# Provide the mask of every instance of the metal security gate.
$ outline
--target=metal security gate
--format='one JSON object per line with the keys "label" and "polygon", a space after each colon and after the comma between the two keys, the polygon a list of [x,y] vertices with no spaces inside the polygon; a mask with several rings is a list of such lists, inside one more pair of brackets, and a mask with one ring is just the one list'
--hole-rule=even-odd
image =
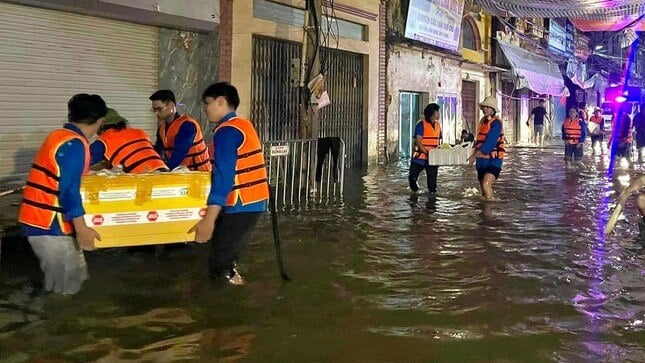
{"label": "metal security gate", "polygon": [[0,77],[4,83],[0,90],[1,129],[0,154],[0,179],[24,179],[43,140],[50,131],[60,127],[67,116],[67,103],[70,97],[77,93],[96,93],[101,95],[109,106],[115,108],[136,127],[144,129],[152,135],[156,129],[156,120],[150,109],[148,97],[158,86],[159,28],[96,17],[0,2]]}
{"label": "metal security gate", "polygon": [[331,49],[323,49],[321,56],[321,62],[324,74],[328,75],[326,82],[326,87],[330,96],[331,104],[321,110],[320,137],[339,137],[346,142],[347,165],[353,166],[362,164],[363,147],[363,55]]}
{"label": "metal security gate", "polygon": [[[251,107],[251,117],[257,127],[260,136],[263,141],[298,140],[302,119],[299,107],[299,95],[297,71],[292,66],[298,67],[300,60],[301,44],[267,37],[253,36],[253,61]],[[339,137],[345,142],[347,150],[347,167],[363,163],[363,59],[361,55],[333,49],[324,49],[321,53],[321,67],[327,78],[325,82],[332,104],[323,108],[321,114],[320,137]]]}
{"label": "metal security gate", "polygon": [[[300,58],[300,46],[296,43],[271,39],[263,37],[253,37],[253,61],[251,107],[251,117],[257,128],[260,137],[262,141],[279,140],[291,140],[298,139],[301,121],[299,106],[298,83],[292,84],[292,60]],[[299,65],[299,60],[293,63]]]}

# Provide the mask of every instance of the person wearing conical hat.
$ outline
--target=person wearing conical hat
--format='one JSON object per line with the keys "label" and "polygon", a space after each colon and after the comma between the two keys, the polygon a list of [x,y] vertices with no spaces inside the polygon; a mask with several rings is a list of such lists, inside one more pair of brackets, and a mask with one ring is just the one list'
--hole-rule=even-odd
{"label": "person wearing conical hat", "polygon": [[100,163],[107,163],[109,168],[120,166],[124,172],[137,174],[150,173],[157,171],[170,171],[155,149],[147,133],[142,130],[128,127],[128,121],[124,118],[120,116],[116,110],[109,108],[102,125],[98,132],[98,139],[90,145],[91,159],[91,166]]}
{"label": "person wearing conical hat", "polygon": [[492,200],[494,195],[492,186],[495,180],[499,178],[501,171],[505,154],[505,139],[503,131],[503,124],[497,113],[499,109],[495,96],[489,96],[479,103],[480,109],[484,115],[480,121],[473,154],[468,159],[468,163],[476,165],[477,173],[481,189],[482,195],[486,200]]}
{"label": "person wearing conical hat", "polygon": [[602,155],[604,152],[603,142],[604,134],[604,119],[602,115],[602,109],[598,107],[595,107],[592,116],[591,116],[587,125],[588,130],[591,137],[591,145],[594,156],[599,152]]}

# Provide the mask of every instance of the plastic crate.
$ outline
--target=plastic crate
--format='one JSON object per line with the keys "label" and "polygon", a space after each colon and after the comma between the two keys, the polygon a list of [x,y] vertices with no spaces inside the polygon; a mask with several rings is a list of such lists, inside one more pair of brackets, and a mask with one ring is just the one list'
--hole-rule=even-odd
{"label": "plastic crate", "polygon": [[448,149],[433,149],[428,151],[428,164],[431,165],[441,166],[442,165],[468,165],[467,159],[471,155],[473,151],[471,147],[473,143],[463,143],[465,144],[457,145]]}

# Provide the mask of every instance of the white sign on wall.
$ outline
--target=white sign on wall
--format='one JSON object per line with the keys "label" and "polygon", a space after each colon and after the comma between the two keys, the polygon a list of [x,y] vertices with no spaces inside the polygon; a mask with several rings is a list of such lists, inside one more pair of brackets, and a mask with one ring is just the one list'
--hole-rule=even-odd
{"label": "white sign on wall", "polygon": [[270,147],[270,156],[287,156],[289,153],[289,146],[287,145],[274,145]]}
{"label": "white sign on wall", "polygon": [[457,52],[459,46],[462,14],[464,6],[464,0],[410,0],[405,31],[405,37],[411,39],[439,47]]}

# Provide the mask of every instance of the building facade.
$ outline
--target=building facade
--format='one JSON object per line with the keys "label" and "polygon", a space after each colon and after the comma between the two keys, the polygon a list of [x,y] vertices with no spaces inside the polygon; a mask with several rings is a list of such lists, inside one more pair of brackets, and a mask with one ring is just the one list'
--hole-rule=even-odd
{"label": "building facade", "polygon": [[[489,65],[490,57],[488,44],[490,37],[490,17],[467,5],[449,25],[451,34],[455,34],[455,30],[459,31],[459,38],[452,45],[448,44],[444,48],[416,40],[410,33],[410,24],[415,22],[414,16],[424,15],[411,15],[413,2],[405,0],[387,2],[387,80],[386,84],[387,134],[386,144],[389,161],[410,157],[413,148],[414,128],[418,120],[423,119],[423,110],[428,103],[438,103],[441,110],[441,120],[444,142],[454,144],[458,142],[463,128],[475,133],[479,116],[478,103],[494,91],[491,87],[490,76],[495,69]],[[463,1],[454,1],[456,5],[463,5]]]}
{"label": "building facade", "polygon": [[[230,60],[222,57],[221,69],[230,69],[230,81],[237,86],[241,97],[240,113],[250,117],[255,123],[263,140],[287,140],[300,138],[302,123],[299,95],[301,54],[303,49],[303,25],[307,16],[302,1],[236,0],[231,5]],[[346,143],[348,165],[359,165],[376,162],[378,151],[379,89],[379,12],[381,4],[377,1],[362,0],[343,3],[335,2],[324,2],[321,17],[321,68],[331,104],[320,110],[320,134],[315,136],[340,136]],[[229,20],[222,19],[223,26]],[[228,57],[227,50],[222,52]]]}
{"label": "building facade", "polygon": [[219,3],[205,0],[186,0],[181,3],[170,0],[153,2],[141,1],[94,0],[76,3],[62,0],[22,1],[0,2],[0,16],[3,20],[3,36],[0,42],[0,74],[4,81],[0,104],[4,116],[0,122],[3,131],[0,137],[0,179],[5,181],[24,178],[43,139],[51,130],[61,127],[67,117],[67,100],[76,93],[95,93],[100,95],[135,127],[145,129],[153,138],[157,126],[155,116],[150,110],[149,94],[160,88],[169,88],[174,90],[181,105],[179,110],[190,114],[206,125],[201,110],[200,94],[205,84],[217,80]]}

